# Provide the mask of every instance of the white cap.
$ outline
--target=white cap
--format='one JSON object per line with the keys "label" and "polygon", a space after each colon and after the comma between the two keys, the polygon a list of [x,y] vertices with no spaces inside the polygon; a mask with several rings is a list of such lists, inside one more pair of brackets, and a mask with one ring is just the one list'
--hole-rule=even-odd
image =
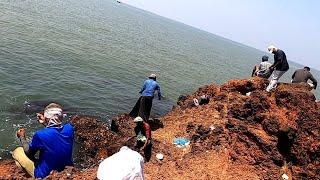
{"label": "white cap", "polygon": [[156,78],[156,74],[151,74],[147,77],[152,78]]}
{"label": "white cap", "polygon": [[135,118],[134,121],[135,122],[143,122],[143,119],[139,116]]}
{"label": "white cap", "polygon": [[273,50],[276,49],[278,49],[273,45],[269,45],[267,49],[268,49],[269,53],[273,53]]}

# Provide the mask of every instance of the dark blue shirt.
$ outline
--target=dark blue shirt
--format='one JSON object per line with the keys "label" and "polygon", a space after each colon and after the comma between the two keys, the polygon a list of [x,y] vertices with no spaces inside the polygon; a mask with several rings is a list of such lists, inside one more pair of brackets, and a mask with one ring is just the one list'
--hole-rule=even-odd
{"label": "dark blue shirt", "polygon": [[287,61],[286,55],[285,54],[282,50],[278,49],[274,54],[274,64],[278,63],[276,67],[275,68],[276,70],[283,71],[287,71],[289,69],[289,65]]}
{"label": "dark blue shirt", "polygon": [[158,91],[158,98],[161,99],[161,93],[159,84],[155,80],[151,79],[147,79],[144,83],[144,84],[140,92],[141,94],[142,92],[142,96],[144,96],[153,97],[156,90]]}
{"label": "dark blue shirt", "polygon": [[67,166],[73,166],[72,155],[73,142],[74,136],[74,132],[73,128],[70,124],[66,124],[60,128],[53,127],[45,128],[36,132],[33,137],[32,141],[29,146],[30,151],[37,152],[35,151],[40,151],[38,163],[35,166],[35,178],[45,178],[53,170],[61,171]]}

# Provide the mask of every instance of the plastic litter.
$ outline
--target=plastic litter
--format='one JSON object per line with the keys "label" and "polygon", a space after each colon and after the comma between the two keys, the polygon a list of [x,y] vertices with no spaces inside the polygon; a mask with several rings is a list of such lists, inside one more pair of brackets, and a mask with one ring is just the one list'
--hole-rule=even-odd
{"label": "plastic litter", "polygon": [[213,125],[211,125],[210,128],[211,131],[215,130],[215,126]]}
{"label": "plastic litter", "polygon": [[281,176],[283,180],[289,180],[289,176],[286,174],[284,174]]}
{"label": "plastic litter", "polygon": [[245,96],[250,96],[251,94],[251,92],[249,92],[245,94],[247,95]]}
{"label": "plastic litter", "polygon": [[157,159],[162,160],[163,160],[164,157],[163,154],[159,153],[157,154],[156,155]]}
{"label": "plastic litter", "polygon": [[190,144],[190,142],[187,138],[179,137],[177,138],[175,138],[173,142],[173,144],[177,145],[179,147],[184,147]]}
{"label": "plastic litter", "polygon": [[193,101],[195,106],[199,106],[199,102],[198,99],[194,98]]}

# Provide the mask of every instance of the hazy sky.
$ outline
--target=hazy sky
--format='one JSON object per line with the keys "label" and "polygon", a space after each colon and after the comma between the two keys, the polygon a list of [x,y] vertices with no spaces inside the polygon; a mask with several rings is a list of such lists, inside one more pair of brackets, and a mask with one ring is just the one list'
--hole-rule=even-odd
{"label": "hazy sky", "polygon": [[320,0],[225,0],[121,0],[123,2],[131,5],[177,21],[181,22],[224,37],[256,48],[265,51],[267,46],[272,43],[285,51],[288,59],[320,70]]}

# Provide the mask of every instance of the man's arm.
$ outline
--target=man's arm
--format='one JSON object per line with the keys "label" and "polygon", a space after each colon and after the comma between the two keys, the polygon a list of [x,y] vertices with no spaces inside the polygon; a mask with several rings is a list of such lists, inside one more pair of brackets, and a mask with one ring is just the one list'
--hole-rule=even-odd
{"label": "man's arm", "polygon": [[315,90],[317,87],[317,81],[310,72],[310,76],[309,79],[313,82],[314,88]]}
{"label": "man's arm", "polygon": [[269,68],[273,69],[283,62],[284,58],[285,60],[285,56],[284,52],[278,50],[276,53],[277,54],[273,57],[275,57],[274,62],[272,66]]}
{"label": "man's arm", "polygon": [[22,146],[25,153],[28,157],[35,157],[33,156],[37,153],[32,151],[31,152],[29,145],[29,144],[26,139],[25,134],[25,130],[23,129],[19,129],[17,132],[17,137],[19,138],[21,146]]}
{"label": "man's arm", "polygon": [[148,123],[144,123],[144,128],[146,132],[146,140],[142,148],[144,150],[148,144],[150,139],[151,139],[151,129],[149,124]]}
{"label": "man's arm", "polygon": [[157,89],[156,89],[158,92],[158,98],[160,101],[162,97],[160,87],[157,83]]}
{"label": "man's arm", "polygon": [[146,82],[144,82],[143,86],[139,92],[141,94],[146,88]]}
{"label": "man's arm", "polygon": [[273,69],[281,63],[281,61],[276,61],[271,65],[270,69]]}
{"label": "man's arm", "polygon": [[297,71],[295,71],[292,76],[292,79],[294,79],[296,72]]}
{"label": "man's arm", "polygon": [[254,66],[251,77],[254,77],[254,75],[256,71],[256,66]]}

